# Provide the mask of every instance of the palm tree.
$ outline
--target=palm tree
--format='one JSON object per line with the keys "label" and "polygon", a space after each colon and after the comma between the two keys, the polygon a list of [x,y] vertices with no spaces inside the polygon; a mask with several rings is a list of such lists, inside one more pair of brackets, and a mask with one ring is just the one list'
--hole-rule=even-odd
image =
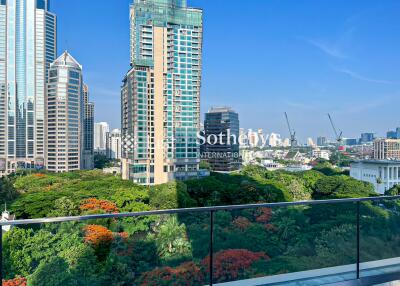
{"label": "palm tree", "polygon": [[176,216],[172,216],[164,222],[160,227],[159,231],[156,237],[157,244],[160,252],[160,254],[171,254],[177,251],[183,250],[183,249],[188,247],[183,247],[183,240],[187,243],[186,238],[186,234],[185,225],[178,222]]}

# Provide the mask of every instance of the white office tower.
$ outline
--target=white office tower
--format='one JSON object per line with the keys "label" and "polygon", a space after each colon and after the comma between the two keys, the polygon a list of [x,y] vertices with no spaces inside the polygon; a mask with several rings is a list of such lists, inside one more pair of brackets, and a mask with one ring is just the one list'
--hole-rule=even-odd
{"label": "white office tower", "polygon": [[0,176],[13,172],[18,168],[24,169],[43,168],[45,159],[45,98],[47,77],[50,64],[54,61],[56,54],[56,16],[49,12],[49,0],[0,0]]}
{"label": "white office tower", "polygon": [[81,166],[84,139],[83,132],[83,121],[84,111],[83,94],[82,67],[69,53],[65,52],[58,59],[51,64],[49,74],[47,109],[47,169],[52,172],[65,172],[79,170]]}
{"label": "white office tower", "polygon": [[113,132],[107,134],[107,156],[109,159],[120,160],[122,154],[121,149],[122,147],[121,132],[119,129],[115,129],[111,131]]}
{"label": "white office tower", "polygon": [[104,122],[94,123],[94,147],[95,153],[99,154],[106,155],[107,143],[107,133],[111,132],[110,131],[110,128],[108,123]]}
{"label": "white office tower", "polygon": [[269,146],[272,147],[276,147],[280,146],[282,141],[280,135],[281,134],[271,133],[269,139]]}

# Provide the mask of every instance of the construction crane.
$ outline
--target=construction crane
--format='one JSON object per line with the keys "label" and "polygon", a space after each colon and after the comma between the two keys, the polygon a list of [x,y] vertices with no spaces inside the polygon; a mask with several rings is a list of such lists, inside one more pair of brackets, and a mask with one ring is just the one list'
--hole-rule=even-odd
{"label": "construction crane", "polygon": [[284,113],[286,120],[290,136],[290,146],[292,150],[293,148],[293,147],[297,145],[296,134],[295,130],[292,129],[290,123],[287,113],[286,112]]}
{"label": "construction crane", "polygon": [[340,129],[339,132],[336,128],[332,118],[330,114],[328,114],[328,116],[336,138],[335,138],[337,142],[339,147],[341,146],[343,139],[343,133]]}

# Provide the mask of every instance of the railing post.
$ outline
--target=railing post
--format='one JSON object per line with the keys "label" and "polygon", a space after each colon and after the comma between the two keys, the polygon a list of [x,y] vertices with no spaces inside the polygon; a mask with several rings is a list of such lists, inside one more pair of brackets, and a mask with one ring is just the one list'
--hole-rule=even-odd
{"label": "railing post", "polygon": [[360,201],[357,201],[357,279],[360,279]]}
{"label": "railing post", "polygon": [[210,253],[209,258],[210,256],[209,271],[209,276],[210,274],[209,281],[209,285],[212,286],[213,284],[213,249],[214,231],[214,210],[211,210],[210,213],[210,238],[209,249]]}
{"label": "railing post", "polygon": [[3,238],[2,234],[3,232],[3,228],[4,227],[0,226],[0,285],[2,285],[3,277],[3,247],[2,242]]}

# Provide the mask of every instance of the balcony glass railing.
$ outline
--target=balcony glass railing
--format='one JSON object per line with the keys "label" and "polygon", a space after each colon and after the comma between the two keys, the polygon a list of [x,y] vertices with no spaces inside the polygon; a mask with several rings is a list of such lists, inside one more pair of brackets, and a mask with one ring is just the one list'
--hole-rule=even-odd
{"label": "balcony glass railing", "polygon": [[[371,198],[230,206],[154,211],[134,213],[104,214],[76,217],[51,218],[3,222],[0,243],[1,256],[0,277],[6,281],[14,279],[27,279],[30,285],[324,285],[344,281],[396,276],[400,271],[400,197],[379,197]],[[13,227],[9,232],[7,226]]]}

